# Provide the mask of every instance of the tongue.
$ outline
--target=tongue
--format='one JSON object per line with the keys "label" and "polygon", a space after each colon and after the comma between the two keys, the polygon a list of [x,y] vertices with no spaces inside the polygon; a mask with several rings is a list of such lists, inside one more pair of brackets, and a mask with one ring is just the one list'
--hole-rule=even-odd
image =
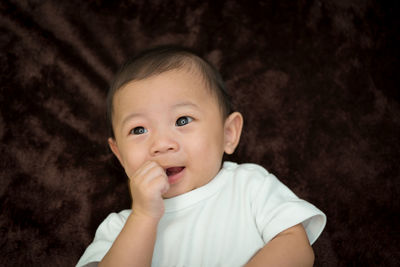
{"label": "tongue", "polygon": [[170,176],[180,172],[185,168],[183,167],[173,167],[166,169],[166,172],[167,176]]}

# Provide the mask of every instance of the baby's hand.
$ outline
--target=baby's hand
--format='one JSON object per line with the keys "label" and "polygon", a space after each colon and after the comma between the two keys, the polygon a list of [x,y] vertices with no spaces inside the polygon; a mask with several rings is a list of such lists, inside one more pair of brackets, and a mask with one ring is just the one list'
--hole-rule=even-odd
{"label": "baby's hand", "polygon": [[132,211],[134,215],[144,216],[156,219],[160,219],[164,212],[164,205],[162,195],[169,190],[168,178],[163,168],[157,163],[152,161],[148,161],[143,164],[134,174],[130,176],[130,188],[133,202],[132,203]]}

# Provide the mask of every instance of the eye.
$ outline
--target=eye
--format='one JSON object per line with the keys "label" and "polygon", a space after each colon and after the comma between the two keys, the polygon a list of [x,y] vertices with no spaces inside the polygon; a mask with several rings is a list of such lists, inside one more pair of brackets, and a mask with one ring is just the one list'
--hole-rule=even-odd
{"label": "eye", "polygon": [[140,135],[146,133],[148,130],[141,126],[133,128],[130,132],[130,134],[136,135]]}
{"label": "eye", "polygon": [[178,118],[176,122],[176,126],[183,126],[193,121],[193,118],[192,118],[188,116],[183,116],[179,118]]}

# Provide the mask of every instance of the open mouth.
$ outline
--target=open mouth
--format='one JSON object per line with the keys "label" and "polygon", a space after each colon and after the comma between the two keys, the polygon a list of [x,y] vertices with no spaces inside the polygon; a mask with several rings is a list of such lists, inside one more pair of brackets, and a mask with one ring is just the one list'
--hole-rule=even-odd
{"label": "open mouth", "polygon": [[168,177],[174,176],[175,175],[183,171],[185,167],[169,167],[171,168],[167,168],[165,171]]}

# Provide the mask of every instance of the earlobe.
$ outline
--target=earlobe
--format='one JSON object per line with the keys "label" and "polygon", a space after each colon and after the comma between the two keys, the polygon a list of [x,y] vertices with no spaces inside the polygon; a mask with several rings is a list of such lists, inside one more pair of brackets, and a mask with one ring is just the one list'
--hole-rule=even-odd
{"label": "earlobe", "polygon": [[225,120],[224,133],[224,149],[225,153],[230,154],[232,154],[235,150],[239,142],[241,134],[243,123],[243,118],[240,112],[234,112]]}
{"label": "earlobe", "polygon": [[123,163],[121,157],[116,141],[112,138],[110,138],[112,137],[108,138],[108,143],[110,148],[113,153],[118,159],[121,165],[123,166]]}

